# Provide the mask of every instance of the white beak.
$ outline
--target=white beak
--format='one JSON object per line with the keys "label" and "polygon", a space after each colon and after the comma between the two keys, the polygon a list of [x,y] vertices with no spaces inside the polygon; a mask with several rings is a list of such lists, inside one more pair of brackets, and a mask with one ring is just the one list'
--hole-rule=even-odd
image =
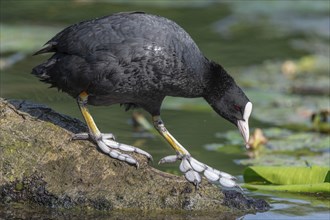
{"label": "white beak", "polygon": [[243,115],[243,120],[238,120],[237,125],[241,134],[242,135],[246,145],[246,148],[249,148],[248,142],[249,140],[249,127],[248,120],[252,111],[252,103],[250,102],[248,102],[245,107]]}

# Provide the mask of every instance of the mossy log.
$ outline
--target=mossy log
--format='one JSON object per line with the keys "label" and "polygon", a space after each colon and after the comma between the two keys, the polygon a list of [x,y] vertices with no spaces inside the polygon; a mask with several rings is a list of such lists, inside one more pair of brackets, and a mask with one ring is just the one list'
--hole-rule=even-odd
{"label": "mossy log", "polygon": [[138,169],[123,162],[111,158],[98,152],[94,144],[87,141],[71,141],[72,133],[86,131],[86,126],[79,120],[57,113],[46,106],[23,101],[0,99],[0,198],[1,204],[9,204],[20,202],[55,208],[78,208],[109,211],[118,210],[192,210],[238,216],[248,212],[264,211],[269,207],[265,201],[248,198],[238,191],[222,191],[217,187],[204,180],[197,190],[182,177],[165,173],[156,169],[149,165],[145,157],[135,154],[134,157],[138,159],[140,165]]}

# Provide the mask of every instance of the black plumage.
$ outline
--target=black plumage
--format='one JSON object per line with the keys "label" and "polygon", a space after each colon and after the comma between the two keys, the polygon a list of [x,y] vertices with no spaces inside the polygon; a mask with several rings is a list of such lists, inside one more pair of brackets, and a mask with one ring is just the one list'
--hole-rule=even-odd
{"label": "black plumage", "polygon": [[[246,142],[248,138],[248,118],[251,112],[252,106],[248,99],[229,74],[218,64],[206,58],[186,31],[174,22],[165,18],[140,12],[126,12],[82,22],[68,27],[47,42],[44,47],[34,54],[54,52],[53,56],[33,69],[32,73],[37,76],[43,81],[69,94],[77,99],[86,121],[89,126],[92,138],[100,148],[104,145],[99,143],[102,135],[98,130],[84,106],[83,102],[93,105],[101,105],[124,104],[128,110],[131,107],[141,107],[152,115],[156,129],[161,133],[176,151],[179,159],[190,158],[190,154],[169,134],[160,118],[160,110],[163,99],[167,96],[188,97],[186,98],[204,97],[216,112],[231,122],[238,126]],[[185,171],[187,179],[192,182],[200,182],[199,178],[188,170]],[[164,158],[164,162],[173,161],[174,157]],[[125,155],[124,160],[136,163]],[[111,156],[117,159],[121,154],[116,153]],[[216,175],[221,179],[221,175],[214,173]],[[106,143],[109,148],[114,147]],[[191,164],[195,163],[187,159]],[[102,151],[108,153],[107,149]]]}
{"label": "black plumage", "polygon": [[235,85],[234,81],[221,66],[207,59],[201,52],[189,35],[177,24],[165,18],[138,12],[131,13],[120,13],[98,19],[82,22],[68,27],[46,43],[46,47],[36,53],[56,52],[53,56],[44,63],[34,68],[32,72],[45,82],[49,83],[76,98],[84,90],[89,94],[89,104],[96,105],[107,105],[119,103],[140,106],[152,114],[158,114],[162,102],[165,96],[196,97],[203,97],[211,103],[225,92],[230,87]]}

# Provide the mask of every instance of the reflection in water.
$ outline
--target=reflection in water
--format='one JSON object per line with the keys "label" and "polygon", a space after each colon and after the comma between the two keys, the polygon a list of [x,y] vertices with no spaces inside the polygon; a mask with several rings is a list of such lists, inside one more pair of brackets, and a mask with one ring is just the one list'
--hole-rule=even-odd
{"label": "reflection in water", "polygon": [[325,197],[321,197],[313,195],[305,195],[285,193],[279,193],[265,194],[250,192],[249,194],[253,193],[253,195],[259,198],[262,198],[268,201],[272,207],[270,211],[263,213],[251,214],[244,216],[243,220],[266,219],[297,219],[301,220],[324,219],[329,219],[329,213],[330,203],[329,196]]}

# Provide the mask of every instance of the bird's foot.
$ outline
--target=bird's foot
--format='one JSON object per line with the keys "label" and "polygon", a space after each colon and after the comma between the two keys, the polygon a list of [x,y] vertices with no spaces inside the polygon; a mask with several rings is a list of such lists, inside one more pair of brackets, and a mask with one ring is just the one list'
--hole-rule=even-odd
{"label": "bird's foot", "polygon": [[129,155],[121,152],[120,151],[130,152],[134,152],[145,156],[150,160],[152,161],[152,156],[148,153],[147,152],[133,146],[128,145],[116,142],[114,137],[112,133],[106,134],[101,134],[100,136],[96,137],[88,133],[78,133],[80,134],[76,134],[71,138],[74,140],[85,140],[90,139],[94,141],[97,145],[100,150],[104,153],[115,159],[116,159],[127,162],[129,164],[134,165],[139,168],[139,164],[136,159]]}
{"label": "bird's foot", "polygon": [[236,187],[241,188],[235,183],[236,178],[233,176],[229,174],[215,169],[205,164],[198,161],[189,155],[173,155],[162,158],[159,162],[159,164],[168,163],[172,163],[178,160],[182,160],[179,167],[180,171],[184,173],[186,179],[197,187],[199,187],[198,186],[202,179],[201,175],[203,174],[206,178],[209,181],[213,183],[219,183],[223,186],[233,188],[231,187]]}

